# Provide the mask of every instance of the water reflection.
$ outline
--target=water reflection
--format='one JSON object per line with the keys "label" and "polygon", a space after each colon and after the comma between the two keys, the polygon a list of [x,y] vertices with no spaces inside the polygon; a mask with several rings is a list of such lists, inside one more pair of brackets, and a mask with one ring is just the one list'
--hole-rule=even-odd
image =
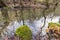
{"label": "water reflection", "polygon": [[[28,25],[32,32],[33,36],[35,36],[40,32],[40,28],[43,26],[44,22],[44,18],[43,17],[38,20],[34,20],[31,24],[29,20],[25,20],[25,24]],[[10,22],[6,29],[3,31],[5,32],[1,35],[4,36],[3,34],[5,34],[6,35],[10,37],[13,36],[16,29],[17,28],[21,26],[22,24],[23,26],[23,22],[21,22],[23,21],[19,22],[16,20],[11,22]],[[50,20],[52,19],[47,16],[45,26],[42,31],[42,35],[45,35],[46,34],[45,30],[48,26],[48,24],[49,22],[54,22],[58,23],[59,21],[60,16],[55,17],[51,20],[53,21]],[[35,39],[34,38],[34,40],[35,40]]]}

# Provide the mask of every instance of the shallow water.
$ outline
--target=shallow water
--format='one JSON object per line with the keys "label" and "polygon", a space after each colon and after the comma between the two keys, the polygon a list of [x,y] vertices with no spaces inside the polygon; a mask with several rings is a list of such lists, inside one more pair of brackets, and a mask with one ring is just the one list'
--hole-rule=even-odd
{"label": "shallow water", "polygon": [[[33,36],[34,36],[35,36],[40,32],[40,28],[43,26],[44,22],[44,18],[43,17],[38,20],[36,20],[32,23],[29,22],[29,20],[25,21],[25,24],[28,25],[32,32]],[[8,33],[5,32],[5,34],[10,36],[14,35],[14,33],[16,29],[17,28],[21,26],[22,24],[23,26],[23,22],[21,21],[22,22],[18,22],[17,20],[12,22],[11,22],[5,31],[7,31]],[[50,20],[52,19],[47,17],[46,20],[45,27],[43,28],[42,35],[45,35],[47,33],[45,31],[48,26],[49,21],[50,22],[55,22],[58,23],[59,22],[59,18],[60,18],[59,16],[55,17],[51,20],[53,21]],[[33,37],[34,39],[32,40],[35,40],[35,38]]]}

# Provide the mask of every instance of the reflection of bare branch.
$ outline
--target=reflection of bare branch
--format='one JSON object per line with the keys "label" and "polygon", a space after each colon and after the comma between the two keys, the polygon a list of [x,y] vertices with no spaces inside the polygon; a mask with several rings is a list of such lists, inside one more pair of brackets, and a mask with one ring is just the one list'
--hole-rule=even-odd
{"label": "reflection of bare branch", "polygon": [[0,1],[0,8],[5,7],[6,7],[6,4],[1,0]]}
{"label": "reflection of bare branch", "polygon": [[54,11],[52,18],[51,16],[51,22],[53,18],[54,17],[56,8],[58,7],[59,1],[55,0],[56,3],[55,4],[53,9]]}
{"label": "reflection of bare branch", "polygon": [[10,23],[6,21],[4,25],[3,25],[1,30],[0,28],[0,36],[1,34],[8,25]]}
{"label": "reflection of bare branch", "polygon": [[3,26],[1,30],[0,28],[0,35],[2,31],[3,32],[4,29],[8,26],[9,22],[9,17],[7,11],[7,9],[1,9],[2,15],[4,17],[5,21]]}

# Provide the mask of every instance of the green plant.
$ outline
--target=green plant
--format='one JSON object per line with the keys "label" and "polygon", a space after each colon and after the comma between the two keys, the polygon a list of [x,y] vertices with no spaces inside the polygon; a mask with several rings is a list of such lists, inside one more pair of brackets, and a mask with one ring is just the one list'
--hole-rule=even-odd
{"label": "green plant", "polygon": [[15,30],[17,31],[15,32],[17,36],[18,36],[23,40],[31,40],[32,36],[32,32],[31,31],[27,25],[22,25],[24,26],[21,26]]}
{"label": "green plant", "polygon": [[55,23],[51,22],[47,25],[49,26],[47,30],[46,31],[46,32],[50,38],[55,37],[56,38],[60,38],[60,23]]}
{"label": "green plant", "polygon": [[52,25],[58,25],[56,26],[60,27],[60,23],[55,23],[51,22],[47,25],[51,26]]}

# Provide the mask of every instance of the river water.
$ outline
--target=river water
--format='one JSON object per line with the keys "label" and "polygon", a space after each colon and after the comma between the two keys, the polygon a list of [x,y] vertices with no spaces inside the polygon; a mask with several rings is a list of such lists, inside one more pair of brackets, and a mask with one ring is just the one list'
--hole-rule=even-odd
{"label": "river water", "polygon": [[[30,29],[31,29],[33,36],[36,36],[39,33],[40,29],[43,25],[44,24],[44,18],[42,17],[42,18],[40,18],[39,20],[34,20],[33,23],[30,23],[30,21],[29,20],[27,20],[25,22],[26,25],[28,25]],[[21,25],[23,25],[23,22],[22,21],[21,22],[19,22],[16,20],[16,21],[14,21],[9,24],[8,27],[6,28],[6,30],[4,31],[5,34],[11,36],[14,35],[14,32],[15,32],[16,28],[20,27]],[[45,31],[48,26],[48,24],[49,22],[55,22],[58,23],[59,21],[60,16],[55,17],[52,19],[52,21],[51,21],[51,18],[48,17],[46,19],[45,27],[43,28],[42,35],[45,35],[46,33]],[[7,31],[6,33],[5,31]],[[34,38],[33,40],[35,40]],[[7,33],[7,32],[9,32]],[[7,30],[8,30],[8,31]]]}

